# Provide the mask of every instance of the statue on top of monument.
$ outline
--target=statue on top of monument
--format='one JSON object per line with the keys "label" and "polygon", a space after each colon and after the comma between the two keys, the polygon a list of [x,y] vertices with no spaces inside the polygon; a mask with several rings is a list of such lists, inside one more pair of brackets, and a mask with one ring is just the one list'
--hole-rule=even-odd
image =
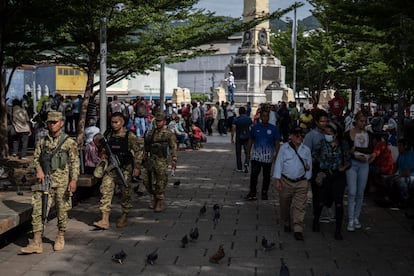
{"label": "statue on top of monument", "polygon": [[228,76],[225,80],[227,84],[228,92],[228,101],[230,102],[234,101],[234,90],[236,87],[234,80],[235,81],[234,77],[233,72],[230,71],[228,74]]}

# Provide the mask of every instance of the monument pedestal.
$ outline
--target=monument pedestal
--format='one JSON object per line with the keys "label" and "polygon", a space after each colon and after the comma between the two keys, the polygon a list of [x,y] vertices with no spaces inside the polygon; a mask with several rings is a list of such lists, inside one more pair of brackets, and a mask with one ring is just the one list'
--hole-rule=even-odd
{"label": "monument pedestal", "polygon": [[[270,90],[283,90],[285,77],[285,67],[281,65],[280,60],[274,56],[269,43],[270,39],[269,34],[270,30],[269,25],[269,21],[265,21],[249,30],[244,32],[242,44],[238,50],[236,56],[228,66],[228,70],[233,72],[236,87],[234,93],[234,98],[236,103],[245,103],[249,101],[255,106],[263,102],[273,101],[274,96],[268,96],[266,91]],[[243,21],[248,22],[261,16],[269,14],[269,0],[244,0]]]}
{"label": "monument pedestal", "polygon": [[285,68],[281,65],[279,60],[273,56],[262,56],[259,54],[252,55],[248,54],[249,55],[238,55],[234,61],[234,63],[230,65],[230,70],[234,73],[236,87],[234,95],[235,101],[237,103],[245,103],[249,101],[254,105],[266,102],[273,101],[273,97],[269,97],[266,91],[270,89],[275,91],[275,86],[278,91],[279,87],[282,91],[281,85],[284,81]]}

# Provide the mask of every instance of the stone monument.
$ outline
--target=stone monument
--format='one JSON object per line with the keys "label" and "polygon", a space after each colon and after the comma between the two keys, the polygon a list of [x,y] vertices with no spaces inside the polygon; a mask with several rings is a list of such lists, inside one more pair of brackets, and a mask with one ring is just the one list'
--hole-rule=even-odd
{"label": "stone monument", "polygon": [[[243,35],[242,44],[239,48],[236,55],[231,61],[226,70],[226,76],[229,71],[233,71],[236,86],[234,94],[235,103],[245,103],[249,101],[254,105],[266,102],[275,102],[288,92],[285,83],[285,67],[281,65],[280,60],[274,56],[270,46],[270,38],[269,34],[270,30],[269,21],[265,21],[251,29],[244,32]],[[248,22],[252,20],[269,14],[269,0],[244,0],[243,22]]]}

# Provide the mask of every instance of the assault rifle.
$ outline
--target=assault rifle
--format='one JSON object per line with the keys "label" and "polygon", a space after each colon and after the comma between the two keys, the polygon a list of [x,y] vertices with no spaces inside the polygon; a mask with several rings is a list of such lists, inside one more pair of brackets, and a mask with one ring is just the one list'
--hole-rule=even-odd
{"label": "assault rifle", "polygon": [[48,208],[49,190],[51,185],[49,175],[45,175],[44,182],[45,183],[41,184],[41,188],[40,190],[42,193],[42,216],[43,230],[43,234],[44,232],[47,221],[48,215]]}
{"label": "assault rifle", "polygon": [[44,182],[42,183],[41,184],[40,180],[38,184],[32,186],[32,191],[36,192],[37,191],[43,193],[41,194],[42,206],[42,213],[41,213],[43,228],[43,234],[47,223],[48,215],[48,209],[49,191],[51,187],[51,183],[49,175],[46,174],[44,178]]}
{"label": "assault rifle", "polygon": [[115,170],[117,174],[120,178],[123,184],[126,188],[128,188],[128,184],[126,180],[120,167],[120,162],[117,156],[118,155],[113,154],[107,141],[103,135],[99,134],[98,133],[95,137],[95,138],[98,143],[98,147],[103,147],[105,150],[106,154],[108,157],[109,164],[108,167],[108,171],[115,169]]}

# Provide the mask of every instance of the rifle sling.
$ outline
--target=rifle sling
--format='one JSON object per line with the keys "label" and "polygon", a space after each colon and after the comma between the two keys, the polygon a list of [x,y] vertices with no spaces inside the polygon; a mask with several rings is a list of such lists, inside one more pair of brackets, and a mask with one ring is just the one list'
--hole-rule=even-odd
{"label": "rifle sling", "polygon": [[[61,139],[58,144],[56,148],[51,151],[53,152],[50,152],[51,156],[55,155],[57,152],[58,151],[59,151],[63,144],[69,137],[67,134],[63,134],[64,138],[61,138]],[[45,148],[46,140],[47,139],[44,139],[43,148],[43,149]]]}
{"label": "rifle sling", "polygon": [[149,144],[149,149],[151,153],[152,142],[153,143],[154,142],[155,130],[154,128],[153,131],[153,132],[150,139]]}

